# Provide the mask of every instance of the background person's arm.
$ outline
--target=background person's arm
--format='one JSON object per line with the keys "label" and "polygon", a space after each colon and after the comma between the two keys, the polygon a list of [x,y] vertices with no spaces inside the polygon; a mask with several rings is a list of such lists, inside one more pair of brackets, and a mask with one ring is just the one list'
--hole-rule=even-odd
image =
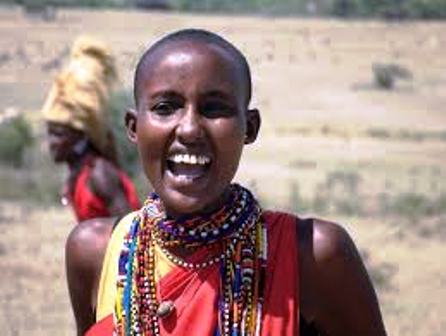
{"label": "background person's arm", "polygon": [[133,210],[126,196],[123,184],[121,182],[117,168],[110,162],[104,159],[97,159],[93,168],[92,173],[89,181],[89,185],[95,194],[103,199],[109,211],[112,216],[123,216]]}

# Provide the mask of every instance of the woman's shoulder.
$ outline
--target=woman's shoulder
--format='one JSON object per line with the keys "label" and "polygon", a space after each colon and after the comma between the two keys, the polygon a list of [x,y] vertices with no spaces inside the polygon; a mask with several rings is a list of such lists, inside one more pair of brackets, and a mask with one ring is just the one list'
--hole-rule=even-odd
{"label": "woman's shoulder", "polygon": [[295,230],[299,238],[299,242],[312,245],[321,257],[326,257],[338,253],[343,252],[343,247],[347,246],[352,243],[352,242],[348,233],[341,224],[335,222],[313,217],[302,217],[298,215],[282,211],[264,210],[263,215],[268,226],[273,227],[282,226],[286,225]]}
{"label": "woman's shoulder", "polygon": [[112,199],[114,195],[114,191],[119,190],[122,188],[120,176],[121,172],[119,168],[112,162],[102,157],[98,156],[94,160],[91,166],[90,174],[88,182],[92,190],[98,195],[106,199]]}
{"label": "woman's shoulder", "polygon": [[75,226],[67,238],[65,252],[66,273],[69,292],[79,334],[83,334],[94,322],[94,312],[96,305],[96,293],[102,267],[102,263],[113,228],[114,218],[97,218],[85,221]]}
{"label": "woman's shoulder", "polygon": [[[316,218],[306,221],[299,221],[298,225],[301,280],[301,296],[302,310],[306,318],[310,321],[315,321],[321,326],[322,330],[331,330],[334,335],[342,334],[347,335],[385,335],[384,329],[377,302],[376,295],[358,250],[349,234],[341,224]],[[339,316],[335,318],[331,312],[336,310]],[[360,315],[362,318],[352,319],[352,315]]]}
{"label": "woman's shoulder", "polygon": [[84,221],[75,226],[72,230],[67,239],[66,246],[67,252],[72,252],[78,255],[80,259],[94,259],[98,257],[103,257],[110,240],[116,235],[120,235],[129,228],[130,225],[137,212],[131,212],[122,217],[110,217],[96,218]]}
{"label": "woman's shoulder", "polygon": [[280,229],[280,230],[295,231],[297,235],[301,253],[308,253],[318,261],[325,261],[335,257],[348,256],[354,246],[354,244],[348,233],[341,224],[323,219],[310,217],[303,217],[287,212],[266,210],[264,213],[268,228],[272,231]]}
{"label": "woman's shoulder", "polygon": [[109,160],[103,157],[99,156],[95,156],[90,162],[91,169],[93,178],[103,178],[101,177],[111,174],[113,175],[111,176],[117,178],[119,174],[119,169],[117,165]]}
{"label": "woman's shoulder", "polygon": [[321,262],[331,260],[332,258],[343,257],[348,257],[354,247],[354,244],[350,236],[341,224],[338,223],[317,218],[312,218],[305,221],[299,221],[298,227],[299,237],[300,235],[306,244],[311,243],[314,256],[316,260]]}
{"label": "woman's shoulder", "polygon": [[75,264],[74,266],[92,270],[94,268],[100,267],[109,239],[111,235],[116,218],[94,218],[80,223],[73,228],[66,241],[66,249],[67,259]]}

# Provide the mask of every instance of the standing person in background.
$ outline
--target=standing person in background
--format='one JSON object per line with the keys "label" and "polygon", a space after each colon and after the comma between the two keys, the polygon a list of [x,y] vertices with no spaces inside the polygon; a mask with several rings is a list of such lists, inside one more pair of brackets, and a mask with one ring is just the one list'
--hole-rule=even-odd
{"label": "standing person in background", "polygon": [[[114,229],[90,231],[90,220],[73,228],[66,245],[66,264],[68,285],[79,335],[98,336],[256,336],[386,336],[375,292],[355,245],[345,230],[339,224],[315,218],[303,219],[294,215],[262,208],[250,191],[233,181],[245,145],[252,144],[256,139],[261,124],[259,110],[249,107],[251,96],[251,78],[249,66],[242,53],[222,37],[204,30],[188,29],[169,34],[150,47],[141,58],[135,71],[134,92],[136,110],[126,113],[126,122],[129,139],[137,145],[145,174],[155,191],[146,201],[141,209],[123,218]],[[110,228],[106,220],[96,219],[96,226]]]}
{"label": "standing person in background", "polygon": [[62,201],[63,205],[72,204],[78,222],[98,217],[120,216],[132,210],[139,208],[140,204],[136,191],[131,181],[124,171],[119,168],[116,148],[112,132],[108,124],[108,103],[114,86],[117,80],[117,75],[114,59],[108,47],[103,42],[84,36],[76,40],[72,49],[70,63],[57,77],[50,91],[43,108],[43,114],[46,122],[50,153],[56,163],[67,163],[69,173],[64,185],[62,195]]}

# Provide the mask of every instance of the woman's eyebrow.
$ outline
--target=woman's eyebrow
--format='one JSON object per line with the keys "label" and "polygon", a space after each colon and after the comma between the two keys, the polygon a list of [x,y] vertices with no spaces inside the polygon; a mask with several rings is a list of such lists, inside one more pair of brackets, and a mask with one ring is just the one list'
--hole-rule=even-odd
{"label": "woman's eyebrow", "polygon": [[176,92],[172,90],[160,90],[153,93],[148,97],[149,99],[164,98],[177,98],[181,96]]}
{"label": "woman's eyebrow", "polygon": [[227,100],[232,100],[232,96],[224,91],[218,90],[212,90],[210,91],[206,91],[203,95],[204,97],[213,98],[217,98]]}

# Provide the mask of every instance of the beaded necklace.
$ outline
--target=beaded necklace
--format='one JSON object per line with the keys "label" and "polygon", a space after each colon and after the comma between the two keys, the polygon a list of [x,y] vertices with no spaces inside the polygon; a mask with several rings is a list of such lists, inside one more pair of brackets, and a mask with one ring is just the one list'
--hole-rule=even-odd
{"label": "beaded necklace", "polygon": [[[115,310],[115,335],[126,336],[160,336],[159,320],[169,308],[165,302],[159,302],[156,292],[155,269],[155,245],[159,247],[164,255],[175,265],[195,271],[218,263],[220,272],[220,283],[218,305],[218,329],[215,334],[225,336],[250,335],[258,335],[260,331],[263,300],[263,288],[266,265],[267,238],[265,226],[261,218],[261,210],[257,202],[249,191],[236,183],[230,186],[230,197],[226,204],[220,209],[212,213],[199,217],[184,217],[174,221],[166,218],[160,199],[155,195],[151,195],[132,222],[130,229],[125,238],[119,261],[119,272],[117,284],[117,300]],[[190,262],[173,253],[171,249],[179,246],[194,251],[203,248],[213,251],[204,261]]]}

